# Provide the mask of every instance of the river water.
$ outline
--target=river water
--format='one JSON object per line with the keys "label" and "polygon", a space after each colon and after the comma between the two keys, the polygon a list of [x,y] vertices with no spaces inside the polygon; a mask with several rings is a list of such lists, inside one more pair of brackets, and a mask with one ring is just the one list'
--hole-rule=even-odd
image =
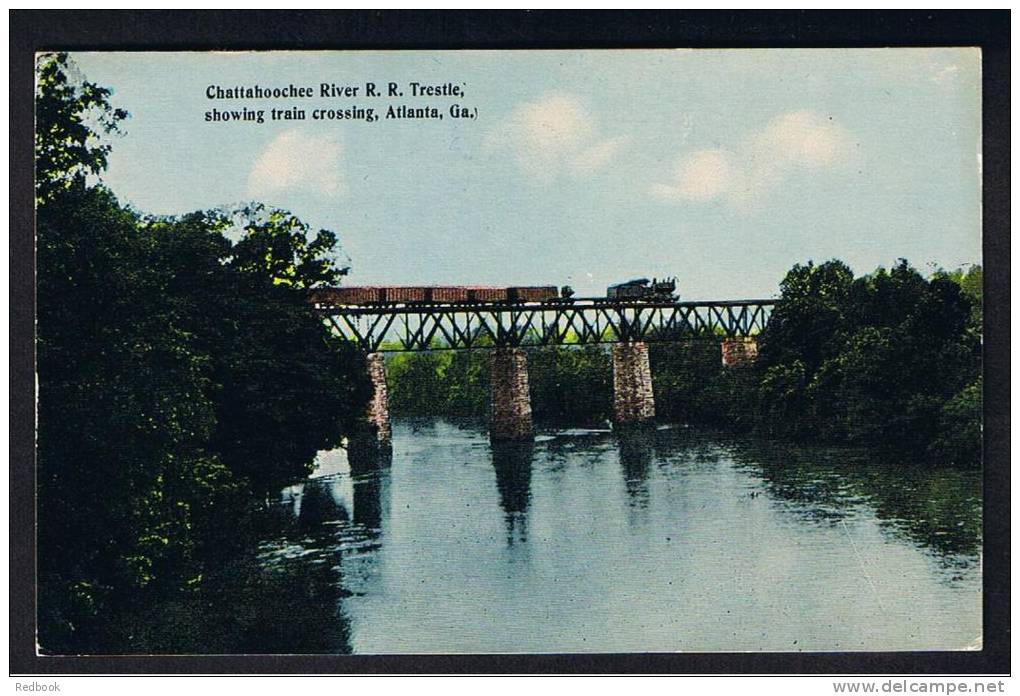
{"label": "river water", "polygon": [[482,425],[395,421],[392,462],[382,469],[351,472],[344,450],[321,453],[313,478],[284,490],[272,508],[279,523],[259,547],[260,574],[282,578],[259,636],[246,646],[250,652],[455,653],[465,652],[800,651],[975,649],[981,630],[981,486],[979,473],[885,465],[842,450],[787,447],[669,427],[624,437],[604,430],[543,431],[532,446],[491,447]]}

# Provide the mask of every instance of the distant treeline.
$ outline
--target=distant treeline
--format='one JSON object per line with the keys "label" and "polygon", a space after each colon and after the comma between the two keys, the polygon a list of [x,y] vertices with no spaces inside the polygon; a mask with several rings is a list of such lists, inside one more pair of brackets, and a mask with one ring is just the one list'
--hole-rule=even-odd
{"label": "distant treeline", "polygon": [[[759,360],[746,366],[722,368],[718,339],[711,336],[674,343],[650,343],[650,350],[657,414],[660,421],[695,423],[798,440],[871,447],[902,456],[942,464],[973,466],[980,462],[982,401],[981,354],[982,317],[981,308],[982,269],[979,265],[951,272],[938,271],[926,278],[902,259],[894,267],[857,278],[843,262],[796,265],[781,282],[781,302],[759,340]],[[395,354],[386,367],[393,415],[481,416],[487,412],[489,376],[485,351]],[[529,361],[532,407],[536,422],[551,424],[601,424],[612,417],[612,364],[607,346],[551,347],[530,350]]]}
{"label": "distant treeline", "polygon": [[37,66],[36,193],[37,204],[38,534],[39,641],[45,653],[157,652],[179,648],[160,637],[159,615],[175,625],[164,635],[197,636],[213,630],[202,594],[235,561],[243,564],[255,547],[250,524],[270,493],[309,473],[317,451],[336,447],[358,426],[371,390],[360,354],[334,339],[304,301],[307,286],[336,283],[340,272],[332,262],[337,237],[326,230],[314,234],[295,216],[255,204],[242,210],[201,212],[177,218],[150,218],[120,204],[94,177],[105,169],[109,147],[97,136],[116,131],[127,114],[110,106],[108,90],[79,78],[64,55],[41,56]]}

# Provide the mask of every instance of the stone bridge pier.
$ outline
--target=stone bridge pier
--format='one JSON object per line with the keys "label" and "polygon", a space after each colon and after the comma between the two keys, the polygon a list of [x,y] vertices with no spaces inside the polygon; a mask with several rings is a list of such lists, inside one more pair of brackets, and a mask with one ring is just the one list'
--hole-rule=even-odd
{"label": "stone bridge pier", "polygon": [[620,425],[634,425],[651,422],[655,417],[655,407],[648,347],[645,342],[621,342],[613,345],[612,352],[614,404],[614,422]]}
{"label": "stone bridge pier", "polygon": [[533,430],[527,362],[527,354],[523,348],[505,347],[496,347],[491,353],[491,380],[490,439],[495,441],[529,440],[533,435]]}
{"label": "stone bridge pier", "polygon": [[730,367],[744,365],[754,362],[757,358],[758,352],[757,342],[752,338],[726,338],[721,343],[721,359],[723,367]]}
{"label": "stone bridge pier", "polygon": [[367,431],[364,440],[374,440],[376,445],[383,449],[390,449],[392,445],[392,431],[390,422],[384,358],[382,353],[375,352],[366,354],[366,367],[372,386],[372,395],[365,416]]}
{"label": "stone bridge pier", "polygon": [[372,395],[359,427],[348,439],[347,448],[347,456],[349,465],[353,474],[357,475],[378,470],[389,465],[392,455],[392,432],[390,423],[384,361],[382,353],[368,353],[365,357],[367,373],[372,385]]}

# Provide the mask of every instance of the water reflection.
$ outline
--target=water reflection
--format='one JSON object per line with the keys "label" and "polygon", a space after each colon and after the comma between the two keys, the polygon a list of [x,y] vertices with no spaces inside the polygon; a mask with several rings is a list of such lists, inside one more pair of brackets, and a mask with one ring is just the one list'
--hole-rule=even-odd
{"label": "water reflection", "polygon": [[616,436],[619,452],[619,457],[629,503],[632,508],[642,509],[648,507],[649,497],[648,478],[652,460],[656,431],[653,427],[618,429]]}
{"label": "water reflection", "polygon": [[731,443],[729,449],[734,460],[758,472],[773,497],[787,504],[790,511],[805,518],[833,524],[846,519],[863,506],[870,508],[889,533],[902,536],[929,549],[944,566],[968,567],[978,562],[981,551],[981,472],[964,470],[931,468],[900,462],[889,462],[869,453],[835,448],[801,447],[766,441],[739,440]]}
{"label": "water reflection", "polygon": [[289,557],[270,552],[261,554],[258,568],[235,569],[238,574],[230,580],[232,590],[239,579],[245,583],[243,593],[232,592],[226,600],[232,621],[224,624],[225,636],[232,639],[234,648],[225,652],[250,653],[317,653],[350,654],[350,621],[343,609],[341,601],[346,594],[339,569],[330,565],[325,558]]}
{"label": "water reflection", "polygon": [[367,530],[378,532],[381,530],[384,513],[384,489],[388,494],[388,486],[383,485],[388,479],[376,473],[371,475],[360,477],[353,481],[353,500],[354,510],[353,521]]}
{"label": "water reflection", "polygon": [[308,534],[319,537],[329,536],[329,529],[325,524],[331,522],[346,522],[351,519],[339,488],[340,482],[333,478],[310,479],[292,496],[294,516],[297,520],[297,529],[303,534]]}
{"label": "water reflection", "polygon": [[350,624],[343,600],[364,594],[363,585],[374,570],[384,520],[388,512],[389,479],[388,458],[371,449],[363,449],[350,464],[350,470],[366,468],[369,472],[353,476],[342,471],[312,478],[284,490],[275,509],[285,514],[271,517],[275,522],[275,534],[261,544],[257,562],[259,570],[257,577],[246,579],[242,567],[231,582],[242,582],[244,589],[223,602],[251,628],[234,626],[234,637],[244,649],[226,652],[311,653],[351,653]]}
{"label": "water reflection", "polygon": [[393,452],[391,447],[380,446],[378,442],[372,437],[359,437],[350,439],[347,449],[347,457],[352,475],[359,475],[373,472],[390,466],[392,462]]}
{"label": "water reflection", "polygon": [[562,430],[541,435],[537,443],[490,443],[485,430],[436,421],[395,427],[394,461],[358,450],[283,493],[281,529],[262,545],[262,576],[239,591],[255,601],[235,604],[242,641],[257,642],[247,625],[274,623],[264,639],[264,652],[578,651],[603,650],[912,649],[958,647],[978,633],[980,622],[980,478],[979,473],[912,469],[864,459],[847,451],[789,447],[686,429],[615,431]]}
{"label": "water reflection", "polygon": [[531,495],[532,464],[534,455],[534,444],[529,441],[523,442],[492,442],[492,458],[501,507],[504,513],[508,547],[527,541],[527,513]]}

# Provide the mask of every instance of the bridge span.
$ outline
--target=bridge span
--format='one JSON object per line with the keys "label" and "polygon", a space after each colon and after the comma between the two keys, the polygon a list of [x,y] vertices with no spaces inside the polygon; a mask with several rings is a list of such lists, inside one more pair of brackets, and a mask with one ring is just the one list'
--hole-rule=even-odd
{"label": "bridge span", "polygon": [[491,351],[491,389],[490,432],[493,440],[527,440],[533,435],[527,364],[528,347],[612,344],[615,423],[623,425],[653,421],[655,410],[647,343],[712,340],[720,343],[722,364],[727,367],[753,360],[757,354],[756,337],[766,326],[777,301],[770,299],[715,301],[671,301],[658,298],[647,300],[597,298],[553,298],[536,301],[413,302],[337,302],[334,294],[319,291],[309,299],[316,311],[328,321],[336,335],[357,345],[365,354],[374,392],[366,420],[374,440],[385,449],[391,444],[383,352],[486,349]]}

